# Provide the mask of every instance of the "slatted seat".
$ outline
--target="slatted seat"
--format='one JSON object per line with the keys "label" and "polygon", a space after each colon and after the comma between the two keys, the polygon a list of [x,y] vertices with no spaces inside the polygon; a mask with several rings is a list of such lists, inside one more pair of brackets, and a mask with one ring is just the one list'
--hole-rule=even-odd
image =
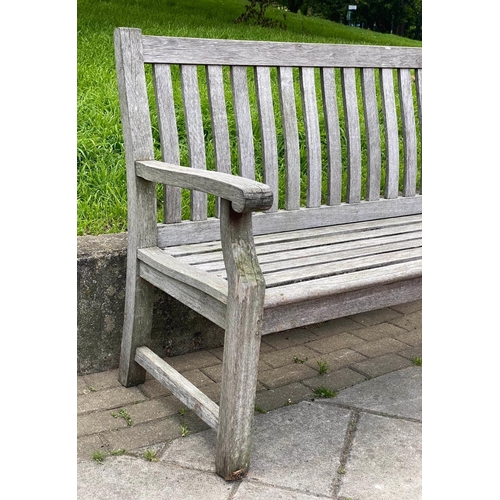
{"label": "slatted seat", "polygon": [[[241,478],[249,469],[251,431],[261,335],[414,300],[421,297],[422,257],[422,201],[420,181],[421,89],[421,49],[408,48],[191,39],[145,36],[138,29],[118,28],[115,32],[115,46],[126,155],[129,208],[127,290],[119,381],[126,387],[144,382],[147,370],[217,431],[216,472],[228,480]],[[225,329],[221,398],[218,406],[149,348],[155,286]],[[162,206],[162,222],[158,223],[157,207]],[[159,197],[158,184],[165,186]]]}

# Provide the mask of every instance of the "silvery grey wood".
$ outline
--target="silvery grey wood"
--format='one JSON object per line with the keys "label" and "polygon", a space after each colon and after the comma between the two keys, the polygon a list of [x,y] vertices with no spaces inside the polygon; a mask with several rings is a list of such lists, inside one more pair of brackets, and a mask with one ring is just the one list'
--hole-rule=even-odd
{"label": "silvery grey wood", "polygon": [[386,174],[385,197],[389,199],[398,197],[399,170],[399,144],[398,129],[394,88],[394,78],[392,69],[380,69],[380,83],[382,95],[382,105],[384,117],[386,152]]}
{"label": "silvery grey wood", "polygon": [[221,238],[224,261],[227,269],[228,297],[223,359],[219,422],[216,449],[216,472],[227,480],[239,478],[248,471],[250,460],[251,434],[254,411],[254,404],[257,381],[259,353],[262,325],[265,284],[254,248],[251,213],[239,214],[232,210],[231,205],[227,200],[221,200]]}
{"label": "silvery grey wood", "polygon": [[418,112],[419,120],[420,132],[422,132],[422,69],[416,69],[415,72],[415,77],[417,101]]}
{"label": "silvery grey wood", "polygon": [[[188,149],[190,167],[196,169],[206,169],[206,158],[204,134],[201,109],[197,70],[197,66],[187,65],[180,65],[181,84],[182,90]],[[192,221],[205,220],[207,217],[207,197],[205,193],[195,191],[191,191],[191,208],[190,217]]]}
{"label": "silvery grey wood", "polygon": [[268,186],[253,180],[224,173],[199,169],[190,169],[185,167],[163,163],[154,160],[145,162],[141,161],[136,161],[136,175],[144,179],[159,183],[166,183],[175,186],[212,194],[230,200],[236,212],[246,212],[256,210],[265,210],[272,205],[272,194]]}
{"label": "silvery grey wood", "polygon": [[143,36],[145,62],[150,63],[164,62],[171,63],[258,66],[275,66],[279,65],[299,67],[304,66],[327,67],[394,67],[396,60],[398,67],[417,68],[422,67],[422,52],[420,48],[355,45],[345,45],[280,42],[204,39],[200,38],[181,38],[150,36]]}
{"label": "silvery grey wood", "polygon": [[[318,208],[302,208],[293,212],[284,210],[268,214],[255,213],[253,217],[254,235],[269,234],[276,232],[276,227],[281,231],[293,231],[302,229],[349,223],[358,221],[369,220],[418,214],[422,212],[422,197],[418,195],[414,197],[391,199],[382,199],[372,202],[362,201],[358,204],[350,204],[344,203],[339,206],[322,206]],[[158,246],[162,248],[187,244],[215,241],[220,239],[219,221],[214,219],[197,223],[186,221],[174,226],[170,225],[160,225],[158,229]]]}
{"label": "silvery grey wood", "polygon": [[273,194],[273,204],[267,212],[275,212],[278,208],[278,157],[275,118],[270,75],[270,68],[266,67],[255,67],[254,74],[260,127],[261,131],[262,152],[263,174],[264,183],[269,186]]}
{"label": "silvery grey wood", "polygon": [[237,141],[238,145],[239,174],[243,177],[250,179],[255,179],[255,167],[254,146],[252,124],[250,110],[246,67],[236,66],[231,67],[231,80],[233,96]]}
{"label": "silvery grey wood", "polygon": [[152,351],[148,348],[143,346],[136,349],[135,357],[135,361],[142,366],[156,379],[169,390],[183,403],[195,413],[213,429],[217,429],[219,417],[219,407],[209,398],[188,380]]}
{"label": "silvery grey wood", "polygon": [[[415,146],[417,138],[412,97],[412,73],[415,77],[419,120],[421,128],[421,49],[319,44],[188,39],[142,36],[140,30],[116,28],[115,35],[117,69],[126,155],[129,205],[129,245],[124,329],[119,377],[122,385],[135,385],[144,381],[146,369],[217,430],[216,472],[227,480],[241,478],[249,469],[251,431],[261,335],[421,298],[422,197],[415,194],[416,164]],[[220,408],[148,349],[152,318],[153,292],[155,286],[225,329],[222,384]],[[179,165],[179,144],[169,63],[179,65],[190,169]],[[217,172],[206,170],[205,136],[197,75],[200,70],[206,73]],[[155,161],[144,67],[145,62],[157,64],[153,69],[163,162]],[[231,175],[231,148],[225,96],[223,67],[229,67],[237,133],[240,176]],[[248,76],[253,71],[261,135],[264,184],[255,182],[255,158]],[[295,83],[298,72],[307,150],[307,208],[300,208],[301,170]],[[348,155],[347,202],[342,202],[342,158],[335,72],[341,72]],[[328,173],[327,206],[321,206],[322,157],[315,67],[320,68],[322,103],[325,119]],[[367,200],[361,200],[361,146],[356,74],[358,66],[361,70],[361,85],[367,141]],[[386,198],[380,199],[381,155],[374,70],[379,70],[386,142]],[[284,139],[285,210],[278,210],[278,138],[282,130]],[[405,150],[404,196],[398,196],[399,156],[397,110],[401,109]],[[156,183],[167,185],[165,224],[156,224]],[[181,187],[192,190],[191,221],[180,221],[179,194]],[[206,217],[206,192],[220,198],[220,219]],[[276,70],[282,124],[275,124],[271,76]],[[394,71],[398,73],[400,103],[395,102]]]}
{"label": "silvery grey wood", "polygon": [[328,156],[328,180],[327,205],[337,205],[341,203],[342,181],[342,166],[341,147],[340,132],[337,101],[336,97],[337,93],[335,79],[335,72],[334,68],[321,68],[320,72],[326,135]]}
{"label": "silvery grey wood", "polygon": [[296,110],[293,71],[292,67],[278,67],[278,80],[283,132],[285,147],[284,155],[286,170],[286,175],[285,210],[296,210],[300,208],[300,159],[297,118]]}
{"label": "silvery grey wood", "polygon": [[380,196],[381,168],[381,149],[380,134],[379,115],[375,81],[375,72],[373,68],[363,68],[360,72],[365,124],[367,147],[367,157],[366,194],[366,200],[371,201],[378,200]]}
{"label": "silvery grey wood", "polygon": [[152,160],[154,156],[150,119],[142,54],[141,30],[116,30],[114,34],[116,69],[118,81],[127,170],[128,212],[128,243],[124,325],[121,350],[119,376],[121,384],[128,386],[144,382],[146,372],[134,362],[135,348],[149,342],[152,320],[153,288],[139,277],[137,261],[135,257],[138,247],[156,245],[156,194],[154,184],[135,177],[134,161],[137,156]]}
{"label": "silvery grey wood", "polygon": [[356,89],[356,76],[354,68],[344,68],[341,70],[342,84],[342,91],[344,107],[344,114],[346,125],[346,131],[348,158],[347,183],[347,203],[358,203],[361,198],[361,142],[359,118],[358,105]]}
{"label": "silvery grey wood", "polygon": [[402,121],[402,128],[404,148],[404,168],[403,191],[403,196],[414,196],[416,192],[417,160],[417,143],[415,119],[412,88],[412,76],[409,69],[399,69],[398,74],[400,104]]}
{"label": "silvery grey wood", "polygon": [[422,278],[413,279],[375,286],[367,286],[340,294],[328,295],[313,299],[305,296],[295,303],[285,302],[279,306],[265,310],[263,329],[263,335],[295,328],[372,310],[379,309],[416,300],[421,298]]}
{"label": "silvery grey wood", "polygon": [[220,301],[183,282],[170,277],[165,274],[160,272],[143,262],[140,262],[139,271],[140,277],[146,282],[161,290],[184,304],[191,309],[205,317],[222,328],[226,327],[226,306]]}
{"label": "silvery grey wood", "polygon": [[[162,161],[167,163],[180,164],[178,135],[173,93],[171,73],[170,65],[161,64],[153,65],[153,80],[156,98],[156,107],[158,115],[158,121],[160,140],[162,155]],[[181,221],[181,190],[172,186],[164,185],[164,219],[165,223],[175,223]]]}
{"label": "silvery grey wood", "polygon": [[319,207],[321,204],[322,162],[321,153],[321,142],[315,83],[315,72],[313,67],[302,67],[300,70],[300,78],[303,109],[304,124],[306,140],[307,164],[307,194],[306,203],[307,207]]}

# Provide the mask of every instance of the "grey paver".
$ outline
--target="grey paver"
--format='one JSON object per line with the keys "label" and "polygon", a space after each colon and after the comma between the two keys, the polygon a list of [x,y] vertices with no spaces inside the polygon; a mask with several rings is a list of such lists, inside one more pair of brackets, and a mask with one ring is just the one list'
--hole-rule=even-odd
{"label": "grey paver", "polygon": [[126,388],[121,386],[114,388],[106,389],[101,391],[91,392],[87,394],[79,395],[77,399],[77,411],[80,413],[91,411],[95,411],[115,408],[139,401],[143,401],[147,398],[135,387]]}
{"label": "grey paver", "polygon": [[156,499],[211,500],[224,500],[228,498],[235,484],[229,484],[213,474],[209,474],[198,471],[187,470],[160,462],[149,462],[143,459],[125,456],[107,458],[102,465],[92,462],[81,462],[78,466],[78,500],[147,500]]}
{"label": "grey paver", "polygon": [[352,405],[361,409],[374,411],[400,417],[421,420],[422,416],[422,368],[413,366],[408,368],[394,372],[378,377],[341,391],[336,399],[322,400],[326,403],[340,403]]}
{"label": "grey paver", "polygon": [[312,399],[314,395],[313,394],[311,388],[304,385],[298,382],[272,389],[257,392],[255,404],[262,410],[269,411],[285,406],[290,402],[294,404],[305,399]]}
{"label": "grey paver", "polygon": [[367,327],[354,330],[350,330],[352,334],[361,338],[368,341],[372,341],[391,336],[395,337],[404,333],[408,333],[402,328],[397,326],[390,323],[385,322],[379,324]]}
{"label": "grey paver", "polygon": [[413,365],[410,360],[394,353],[390,353],[382,356],[366,360],[352,365],[353,368],[371,377],[376,377],[398,370],[411,366]]}
{"label": "grey paver", "polygon": [[314,377],[303,381],[302,383],[310,387],[313,389],[321,387],[327,388],[333,391],[337,391],[361,382],[367,379],[364,376],[348,368],[342,368],[342,369]]}
{"label": "grey paver", "polygon": [[318,353],[302,344],[295,346],[263,354],[261,358],[272,367],[275,368],[294,363],[294,357],[303,360],[310,358],[316,357]]}
{"label": "grey paver", "polygon": [[96,390],[100,390],[115,387],[122,387],[118,379],[118,369],[113,370],[105,371],[87,375],[84,375],[83,378],[89,386]]}
{"label": "grey paver", "polygon": [[391,309],[393,309],[403,314],[407,314],[422,310],[422,301],[420,298],[419,300],[413,301],[408,303],[391,306]]}
{"label": "grey paver", "polygon": [[255,500],[259,499],[274,500],[318,500],[327,498],[329,497],[321,496],[311,495],[293,491],[286,489],[280,489],[247,481],[244,481],[239,487],[233,498],[235,500]]}
{"label": "grey paver", "polygon": [[405,315],[397,319],[391,320],[392,323],[403,328],[407,330],[422,329],[422,311],[418,311],[413,313]]}
{"label": "grey paver", "polygon": [[268,370],[263,372],[259,372],[258,379],[261,383],[270,388],[274,388],[309,378],[313,377],[317,372],[305,364],[293,363],[293,364],[274,369]]}
{"label": "grey paver", "polygon": [[405,332],[395,337],[398,340],[409,345],[413,346],[422,345],[422,332],[420,328],[416,328],[416,329]]}
{"label": "grey paver", "polygon": [[416,357],[422,357],[422,345],[418,345],[414,346],[408,347],[396,353],[398,355],[406,358],[410,360],[412,360]]}
{"label": "grey paver", "polygon": [[80,437],[77,441],[77,456],[78,460],[88,460],[92,459],[93,451],[105,451],[108,449],[107,442],[100,437],[99,435],[95,434],[96,435],[86,436]]}
{"label": "grey paver", "polygon": [[81,415],[78,416],[77,421],[77,433],[78,437],[92,434],[118,428],[127,427],[127,424],[125,420],[121,418],[114,418],[111,414],[114,410],[106,410],[99,412]]}
{"label": "grey paver", "polygon": [[339,333],[348,332],[355,329],[360,329],[360,324],[347,317],[343,317],[317,324],[312,325],[309,327],[314,334],[318,337],[330,336],[330,335]]}
{"label": "grey paver", "polygon": [[137,386],[140,390],[150,398],[155,398],[167,396],[171,396],[172,392],[170,391],[157,380],[155,379],[148,379],[144,383]]}
{"label": "grey paver", "polygon": [[321,354],[328,353],[346,348],[350,348],[365,342],[365,340],[346,332],[337,334],[307,343],[307,347],[317,351]]}
{"label": "grey paver", "polygon": [[318,361],[327,363],[329,371],[335,371],[341,368],[367,359],[364,355],[350,349],[341,349],[331,353],[318,355],[317,353],[313,358],[307,360],[305,363],[312,368],[318,370]]}
{"label": "grey paver", "polygon": [[[222,379],[222,363],[220,364],[200,369],[202,372],[208,376],[212,380],[218,383],[220,383]],[[261,372],[273,368],[261,359],[259,360],[258,370]]]}
{"label": "grey paver", "polygon": [[421,439],[421,424],[369,414],[361,414],[346,466],[346,472],[339,491],[340,497],[355,498],[359,500],[417,500],[422,497],[421,462],[422,458]]}
{"label": "grey paver", "polygon": [[383,308],[385,309],[380,309],[362,313],[350,316],[350,318],[359,323],[366,326],[370,326],[389,321],[394,322],[397,318],[401,318],[403,315],[397,311],[389,308]]}
{"label": "grey paver", "polygon": [[262,338],[262,343],[269,345],[277,349],[282,349],[299,345],[318,338],[314,332],[314,328],[306,327],[298,328],[282,332],[279,332],[267,335]]}
{"label": "grey paver", "polygon": [[220,359],[207,350],[203,350],[172,357],[165,358],[165,361],[175,369],[182,372],[214,365],[220,363]]}
{"label": "grey paver", "polygon": [[362,354],[366,356],[371,358],[380,356],[401,350],[407,346],[407,345],[395,339],[391,338],[385,338],[381,339],[367,342],[354,346],[353,349]]}

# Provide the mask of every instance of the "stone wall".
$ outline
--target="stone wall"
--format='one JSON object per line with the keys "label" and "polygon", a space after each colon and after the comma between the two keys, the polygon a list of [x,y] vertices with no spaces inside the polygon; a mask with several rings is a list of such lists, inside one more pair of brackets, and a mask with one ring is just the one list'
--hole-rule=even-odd
{"label": "stone wall", "polygon": [[[126,263],[126,233],[120,234],[78,237],[77,250],[77,323],[77,366],[78,374],[85,374],[108,370],[118,367],[124,310]],[[152,338],[150,348],[160,356],[173,356],[201,349],[220,347],[223,342],[223,330],[219,327],[161,291],[157,291],[153,316]]]}

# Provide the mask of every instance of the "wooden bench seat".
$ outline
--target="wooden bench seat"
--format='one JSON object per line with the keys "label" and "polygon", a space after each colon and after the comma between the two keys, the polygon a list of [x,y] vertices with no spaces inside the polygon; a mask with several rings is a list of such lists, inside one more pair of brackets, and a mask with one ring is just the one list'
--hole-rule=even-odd
{"label": "wooden bench seat", "polygon": [[[421,183],[422,69],[420,48],[286,43],[176,38],[143,35],[139,29],[117,28],[115,32],[116,63],[127,167],[128,217],[127,277],[124,325],[119,378],[124,387],[143,383],[148,371],[217,432],[215,465],[217,473],[227,480],[239,479],[248,472],[261,335],[416,300],[422,296],[422,202]],[[225,329],[221,395],[219,406],[149,348],[155,287],[160,289]]]}

